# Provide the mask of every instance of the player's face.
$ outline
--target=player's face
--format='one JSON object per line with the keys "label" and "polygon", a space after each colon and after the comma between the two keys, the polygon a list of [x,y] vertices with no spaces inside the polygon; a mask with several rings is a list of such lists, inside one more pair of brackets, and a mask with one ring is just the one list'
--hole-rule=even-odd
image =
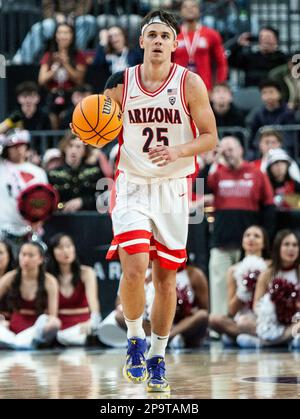
{"label": "player's face", "polygon": [[36,267],[40,266],[43,262],[43,258],[39,250],[35,245],[30,244],[26,244],[22,246],[22,247],[19,254],[19,264],[22,270],[29,271],[34,270]]}
{"label": "player's face", "polygon": [[242,245],[242,246],[246,253],[251,254],[261,254],[264,247],[264,239],[262,231],[259,228],[255,227],[249,227],[245,232],[243,236]]}
{"label": "player's face", "polygon": [[149,61],[156,64],[162,63],[166,61],[170,61],[172,52],[176,49],[177,45],[177,41],[174,39],[174,35],[172,30],[167,26],[163,24],[152,24],[147,28],[145,30],[143,36],[140,37],[140,45],[143,50],[144,48],[144,61]]}
{"label": "player's face", "polygon": [[290,234],[284,238],[281,244],[280,251],[280,255],[282,262],[283,262],[289,265],[295,263],[299,255],[299,244],[297,239],[295,235],[294,234]]}
{"label": "player's face", "polygon": [[73,243],[68,236],[63,236],[60,241],[57,247],[54,248],[54,256],[56,260],[59,264],[65,265],[72,264],[74,261],[76,257],[76,252],[75,247]]}

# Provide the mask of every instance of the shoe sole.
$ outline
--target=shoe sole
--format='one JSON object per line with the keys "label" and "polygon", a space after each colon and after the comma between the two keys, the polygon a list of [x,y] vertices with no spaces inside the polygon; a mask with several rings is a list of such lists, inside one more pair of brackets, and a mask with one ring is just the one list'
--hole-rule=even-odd
{"label": "shoe sole", "polygon": [[168,387],[164,388],[155,387],[151,387],[147,386],[147,392],[150,393],[170,393],[171,390],[169,384]]}
{"label": "shoe sole", "polygon": [[122,372],[123,370],[123,376],[129,383],[138,384],[144,383],[147,379],[148,377],[148,373],[146,372],[145,376],[140,379],[132,379],[127,375],[126,366],[124,366]]}

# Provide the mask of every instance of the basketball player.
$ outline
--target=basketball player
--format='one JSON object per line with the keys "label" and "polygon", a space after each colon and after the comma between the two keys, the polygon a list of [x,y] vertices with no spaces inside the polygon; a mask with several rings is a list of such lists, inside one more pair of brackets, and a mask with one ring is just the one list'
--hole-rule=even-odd
{"label": "basketball player", "polygon": [[[170,387],[166,378],[164,356],[176,308],[176,271],[186,260],[186,244],[188,225],[188,215],[187,176],[194,172],[195,155],[214,149],[217,143],[217,133],[215,121],[205,86],[200,77],[171,62],[171,54],[176,50],[178,29],[174,16],[164,11],[155,11],[148,14],[141,23],[140,47],[144,49],[144,63],[112,75],[107,82],[104,94],[112,98],[122,107],[124,122],[121,135],[116,183],[116,204],[112,211],[114,238],[107,255],[108,260],[118,255],[122,264],[123,276],[120,286],[120,296],[127,327],[128,346],[126,362],[123,371],[124,377],[135,384],[148,380],[147,387],[148,392],[169,392]],[[144,286],[145,275],[149,262],[149,256],[153,261],[153,281],[156,292],[151,315],[151,346],[146,360],[147,343],[142,325],[145,301]],[[196,128],[201,134],[196,136]],[[171,209],[166,211],[163,205]]]}

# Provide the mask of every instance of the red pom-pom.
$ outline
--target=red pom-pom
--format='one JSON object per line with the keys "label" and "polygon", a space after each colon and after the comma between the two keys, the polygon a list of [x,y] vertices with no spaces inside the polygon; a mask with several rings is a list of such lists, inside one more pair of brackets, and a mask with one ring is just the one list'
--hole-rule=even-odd
{"label": "red pom-pom", "polygon": [[272,282],[269,291],[272,301],[275,305],[276,312],[278,321],[283,324],[287,325],[291,324],[293,316],[297,311],[297,302],[300,297],[300,293],[298,287],[292,284],[285,279],[281,278],[275,278]]}

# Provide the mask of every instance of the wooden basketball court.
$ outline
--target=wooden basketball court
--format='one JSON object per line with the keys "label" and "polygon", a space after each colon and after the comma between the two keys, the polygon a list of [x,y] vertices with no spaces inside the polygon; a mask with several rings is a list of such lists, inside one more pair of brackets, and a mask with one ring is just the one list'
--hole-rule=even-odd
{"label": "wooden basketball court", "polygon": [[230,398],[235,399],[280,398],[295,399],[300,398],[300,352],[290,352],[286,350],[260,351],[233,350],[225,349],[218,343],[213,343],[211,347],[195,351],[175,351],[167,354],[167,373],[172,389],[170,396],[162,394],[147,394],[144,385],[135,385],[127,383],[121,373],[125,350],[91,350],[77,349],[46,351],[25,351],[21,352],[1,351],[0,376],[0,399],[18,398],[23,399],[134,399],[162,399],[169,398],[173,399]]}

